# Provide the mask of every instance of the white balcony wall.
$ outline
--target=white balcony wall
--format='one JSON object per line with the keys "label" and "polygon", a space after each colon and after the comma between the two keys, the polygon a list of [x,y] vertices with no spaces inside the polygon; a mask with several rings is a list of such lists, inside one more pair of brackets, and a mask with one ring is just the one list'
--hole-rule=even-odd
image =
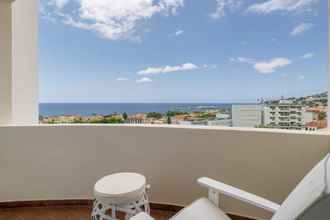
{"label": "white balcony wall", "polygon": [[[125,171],[135,171],[144,174],[152,185],[151,200],[155,202],[184,205],[201,196],[206,196],[207,192],[196,184],[196,178],[203,176],[211,177],[280,203],[311,168],[323,157],[329,152],[329,134],[307,134],[299,132],[258,131],[254,129],[241,130],[230,128],[215,129],[205,128],[185,128],[126,126],[21,126],[19,127],[0,127],[0,202],[8,201],[74,199],[92,198],[93,186],[98,178],[111,173]],[[235,200],[221,197],[221,206],[228,212],[267,219],[269,214]]]}
{"label": "white balcony wall", "polygon": [[38,45],[38,0],[15,0],[12,5],[12,31],[13,35],[12,42],[13,44],[12,51],[12,123],[17,124],[38,124]]}

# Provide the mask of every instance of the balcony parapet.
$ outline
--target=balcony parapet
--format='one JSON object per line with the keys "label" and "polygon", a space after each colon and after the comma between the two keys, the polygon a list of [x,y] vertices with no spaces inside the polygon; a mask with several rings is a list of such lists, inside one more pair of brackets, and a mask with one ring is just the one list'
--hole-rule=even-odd
{"label": "balcony parapet", "polygon": [[[139,125],[12,125],[0,127],[0,171],[2,175],[0,187],[1,202],[14,201],[81,199],[92,199],[93,184],[101,177],[118,171],[139,172],[146,176],[152,186],[151,197],[153,202],[168,204],[186,205],[195,199],[206,194],[196,184],[196,179],[201,176],[207,176],[220,180],[271,200],[280,203],[300,180],[322,157],[329,152],[330,135],[301,131],[287,131],[272,129],[236,128],[214,128],[203,126]],[[243,216],[249,216],[261,219],[268,219],[266,214],[257,209],[242,207],[240,203],[223,198],[221,205],[225,211]]]}

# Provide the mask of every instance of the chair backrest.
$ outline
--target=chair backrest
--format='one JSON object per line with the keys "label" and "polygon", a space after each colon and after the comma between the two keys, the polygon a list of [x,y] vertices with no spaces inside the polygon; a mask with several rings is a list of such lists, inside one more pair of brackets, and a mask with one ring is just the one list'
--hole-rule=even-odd
{"label": "chair backrest", "polygon": [[322,161],[317,164],[297,186],[293,191],[283,203],[278,211],[276,212],[271,220],[329,220],[330,218],[330,175],[330,155],[328,154]]}

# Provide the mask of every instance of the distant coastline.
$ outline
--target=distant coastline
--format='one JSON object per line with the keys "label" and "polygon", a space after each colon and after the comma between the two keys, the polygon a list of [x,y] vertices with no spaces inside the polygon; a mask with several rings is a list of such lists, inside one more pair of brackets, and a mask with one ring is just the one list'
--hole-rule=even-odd
{"label": "distant coastline", "polygon": [[232,104],[256,104],[254,103],[39,103],[39,107],[40,115],[45,116],[68,115],[72,115],[89,116],[95,114],[103,115],[116,114],[122,114],[125,112],[130,115],[152,112],[158,112],[163,114],[169,111],[178,111],[189,112],[202,110],[209,109],[231,109]]}

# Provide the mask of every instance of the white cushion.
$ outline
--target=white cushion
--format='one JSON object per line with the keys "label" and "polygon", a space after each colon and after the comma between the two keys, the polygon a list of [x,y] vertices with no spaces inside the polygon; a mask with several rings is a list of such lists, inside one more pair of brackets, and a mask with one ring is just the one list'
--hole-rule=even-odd
{"label": "white cushion", "polygon": [[132,220],[154,220],[152,217],[147,214],[143,212],[142,212],[137,215],[129,219]]}
{"label": "white cushion", "polygon": [[104,202],[110,204],[119,204],[133,202],[141,198],[142,194],[144,193],[146,181],[145,177],[143,175],[135,173],[117,173],[107,176],[106,176],[97,181],[94,187],[94,194],[96,199]]}
{"label": "white cushion", "polygon": [[323,160],[316,165],[298,185],[283,203],[280,208],[275,214],[271,220],[330,220],[330,198],[329,194],[330,178],[330,157],[328,154]]}
{"label": "white cushion", "polygon": [[231,220],[224,212],[217,207],[209,200],[205,198],[202,198],[197,200],[193,203],[187,207],[183,209],[173,217],[169,219],[171,220]]}

